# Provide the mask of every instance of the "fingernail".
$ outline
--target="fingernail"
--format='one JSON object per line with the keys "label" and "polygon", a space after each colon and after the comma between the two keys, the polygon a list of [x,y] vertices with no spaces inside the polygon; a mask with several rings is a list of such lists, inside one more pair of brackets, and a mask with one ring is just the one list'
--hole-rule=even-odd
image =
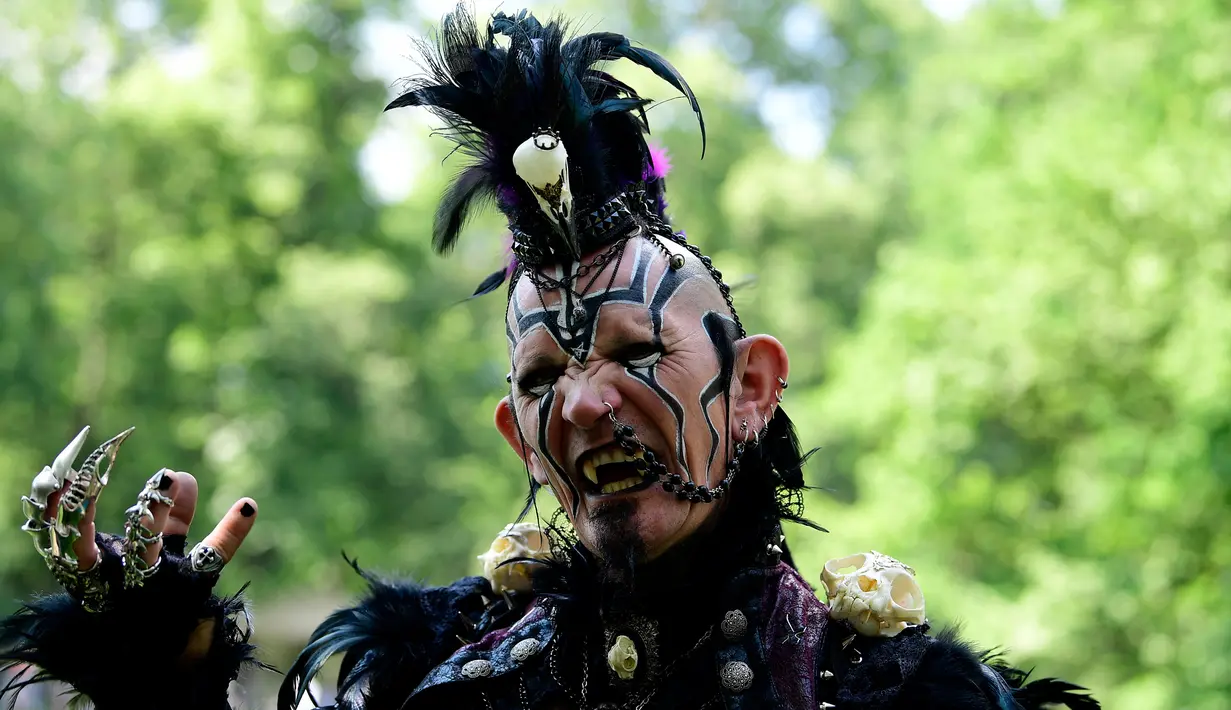
{"label": "fingernail", "polygon": [[174,479],[164,471],[161,476],[161,480],[159,481],[158,488],[161,491],[165,491],[173,485]]}
{"label": "fingernail", "polygon": [[240,513],[245,517],[252,517],[255,513],[255,508],[249,503],[245,502],[242,507]]}

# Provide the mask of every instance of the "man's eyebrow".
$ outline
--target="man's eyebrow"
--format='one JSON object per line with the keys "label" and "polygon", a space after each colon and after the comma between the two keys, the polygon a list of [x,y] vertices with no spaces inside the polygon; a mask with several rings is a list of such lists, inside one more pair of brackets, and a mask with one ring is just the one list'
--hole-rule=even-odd
{"label": "man's eyebrow", "polygon": [[[528,355],[523,359],[517,355],[517,347],[515,346],[512,361],[514,372],[520,377],[546,370],[562,368],[562,359],[563,353],[556,348],[550,353],[545,353],[538,351]],[[525,340],[517,344],[522,345]]]}

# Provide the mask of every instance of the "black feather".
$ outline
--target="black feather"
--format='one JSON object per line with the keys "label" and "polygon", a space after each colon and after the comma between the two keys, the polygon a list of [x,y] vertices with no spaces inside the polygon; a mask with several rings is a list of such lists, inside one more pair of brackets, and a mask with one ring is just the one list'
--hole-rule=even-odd
{"label": "black feather", "polygon": [[1055,705],[1063,705],[1072,710],[1098,710],[1101,706],[1099,702],[1089,695],[1086,688],[1054,678],[1046,678],[1033,681],[1013,691],[1014,699],[1026,710],[1040,710]]}
{"label": "black feather", "polygon": [[461,230],[470,215],[470,211],[475,202],[490,198],[493,193],[493,188],[488,172],[472,167],[465,170],[450,184],[438,205],[435,217],[433,245],[437,252],[446,253],[452,249]]}
{"label": "black feather", "polygon": [[[209,597],[203,600],[175,595],[170,586],[150,584],[162,588],[156,600],[146,595],[146,588],[131,596],[136,601],[99,614],[85,613],[79,602],[65,593],[41,597],[23,605],[19,611],[0,622],[0,675],[11,671],[14,675],[0,690],[0,697],[12,709],[22,688],[51,680],[65,683],[100,708],[147,708],[154,710],[215,710],[229,707],[226,690],[245,665],[264,666],[255,660],[248,629],[238,624],[237,618],[247,618],[242,592],[232,597]],[[203,619],[215,619],[214,638],[208,655],[191,668],[179,667],[176,662],[187,644],[188,637]],[[147,706],[135,702],[132,692],[151,678],[158,678],[159,687],[176,688],[174,699],[163,703],[153,698]]]}
{"label": "black feather", "polygon": [[[1065,704],[1072,710],[1097,710],[1099,703],[1087,695],[1078,695],[1071,691],[1085,689],[1052,678],[1022,686],[1028,674],[1005,663],[992,654],[977,652],[972,645],[961,639],[957,628],[949,628],[935,636],[919,660],[917,668],[901,689],[899,697],[909,701],[911,708],[946,710],[1007,710],[1001,696],[1011,691],[1012,699],[1007,705],[1018,704],[1021,710],[1042,710],[1049,704]],[[1004,680],[993,683],[994,675]]]}
{"label": "black feather", "polygon": [[[487,580],[480,577],[464,578],[447,587],[430,588],[407,582],[388,582],[362,570],[355,562],[347,560],[369,584],[368,594],[357,606],[334,612],[319,626],[287,674],[279,691],[277,706],[280,710],[291,710],[298,706],[313,679],[332,655],[344,653],[339,678],[339,707],[366,707],[370,698],[380,698],[380,707],[396,707],[411,694],[427,673],[461,645],[455,636],[472,631],[459,620],[459,612],[473,620],[481,618],[485,609],[483,595],[494,596]],[[484,630],[481,624],[475,622],[480,632]]]}
{"label": "black feather", "polygon": [[[515,231],[537,241],[532,245],[542,254],[583,253],[597,244],[571,244],[576,230],[550,228],[533,195],[516,173],[511,158],[516,149],[537,131],[548,129],[558,134],[569,156],[569,176],[574,215],[596,207],[642,181],[650,155],[643,136],[649,131],[644,108],[651,103],[595,65],[624,58],[648,68],[685,94],[698,115],[704,140],[704,125],[696,98],[681,75],[661,55],[633,46],[622,35],[599,33],[568,37],[567,24],[560,18],[543,23],[527,12],[494,15],[483,31],[462,4],[444,18],[435,41],[419,43],[424,73],[405,82],[403,93],[388,104],[387,109],[413,106],[429,108],[444,124],[441,134],[454,142],[469,161],[445,194],[436,217],[433,245],[442,254],[453,247],[472,205],[492,197]],[[495,41],[498,35],[507,39],[507,47]]]}
{"label": "black feather", "polygon": [[1095,710],[1100,707],[1098,701],[1089,696],[1085,688],[1065,681],[1053,678],[1045,678],[1028,682],[1031,672],[1010,666],[997,651],[984,653],[981,660],[1001,676],[1013,690],[1014,699],[1026,710],[1040,710],[1050,705],[1063,705],[1073,710]]}
{"label": "black feather", "polygon": [[491,292],[499,288],[506,281],[509,269],[503,268],[487,276],[479,285],[471,296],[473,298],[481,296]]}
{"label": "black feather", "polygon": [[648,49],[634,47],[625,36],[614,33],[596,33],[582,38],[596,43],[601,49],[600,59],[609,60],[624,58],[648,69],[680,91],[688,100],[697,117],[702,139],[702,157],[704,157],[706,146],[706,134],[703,115],[695,95],[682,75],[662,56]]}

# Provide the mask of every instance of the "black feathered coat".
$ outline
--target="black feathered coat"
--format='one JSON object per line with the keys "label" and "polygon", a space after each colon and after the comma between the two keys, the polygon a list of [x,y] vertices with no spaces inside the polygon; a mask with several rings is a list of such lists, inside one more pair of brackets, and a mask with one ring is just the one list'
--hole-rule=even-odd
{"label": "black feathered coat", "polygon": [[[278,703],[279,710],[299,707],[302,690],[332,654],[344,653],[334,708],[341,710],[415,710],[421,708],[565,709],[578,708],[759,708],[871,710],[888,708],[998,710],[1041,708],[1051,702],[1082,710],[1099,707],[1075,686],[1048,678],[1027,684],[1025,674],[982,656],[948,632],[930,636],[926,627],[911,628],[890,639],[862,637],[828,615],[828,609],[790,565],[780,562],[746,566],[711,589],[693,589],[687,604],[672,596],[661,599],[661,614],[621,616],[601,613],[602,603],[583,590],[512,597],[495,595],[485,578],[469,577],[442,588],[383,581],[366,574],[370,589],[359,605],[333,613],[319,628],[287,676]],[[88,614],[67,594],[38,598],[0,625],[0,661],[18,669],[32,665],[24,679],[61,679],[89,697],[99,710],[225,710],[227,686],[253,657],[246,633],[235,622],[242,602],[195,593],[181,558],[171,554],[167,570],[148,586],[150,598],[100,614]],[[640,630],[637,676],[621,681],[606,663],[607,647],[621,625]],[[177,660],[178,652],[200,619],[215,619],[213,644],[207,659],[185,668]],[[170,592],[181,601],[152,616],[147,610]],[[742,613],[747,625],[721,623],[732,612]],[[93,639],[89,654],[80,650],[81,639]]]}

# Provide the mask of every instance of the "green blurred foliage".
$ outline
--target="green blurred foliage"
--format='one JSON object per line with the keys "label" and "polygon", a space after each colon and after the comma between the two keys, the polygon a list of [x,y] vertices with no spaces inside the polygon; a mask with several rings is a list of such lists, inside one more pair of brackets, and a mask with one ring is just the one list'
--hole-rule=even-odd
{"label": "green blurred foliage", "polygon": [[[790,531],[798,561],[812,579],[826,558],[874,547],[915,565],[936,621],[961,622],[975,641],[1008,647],[1015,661],[1092,686],[1109,708],[1231,708],[1231,617],[1219,601],[1231,575],[1231,242],[1227,234],[1231,187],[1231,9],[1210,0],[1168,4],[1143,0],[987,1],[949,22],[908,0],[571,2],[563,8],[664,50],[689,78],[705,106],[711,146],[704,162],[686,104],[671,100],[651,110],[656,138],[673,149],[672,215],[735,282],[751,277],[736,299],[751,330],[776,333],[794,355],[788,406],[815,455],[809,511],[831,534]],[[1,507],[0,590],[11,603],[51,582],[17,525],[28,480],[85,423],[100,437],[136,424],[100,510],[115,521],[146,476],[163,466],[194,472],[203,485],[198,527],[210,524],[241,494],[261,502],[260,522],[222,584],[230,591],[250,579],[258,613],[291,631],[265,634],[278,661],[324,613],[286,600],[344,599],[360,588],[338,554],[438,583],[476,570],[474,557],[521,506],[526,473],[489,425],[505,374],[500,297],[458,304],[500,260],[501,225],[493,216],[477,221],[452,259],[435,259],[427,247],[432,208],[449,172],[426,117],[380,113],[392,78],[415,70],[403,57],[441,4],[246,2],[237,0],[98,3],[14,0],[0,24],[0,485],[14,505]],[[388,147],[414,189],[388,200],[359,166]],[[670,97],[645,71],[620,70],[649,96]]]}

